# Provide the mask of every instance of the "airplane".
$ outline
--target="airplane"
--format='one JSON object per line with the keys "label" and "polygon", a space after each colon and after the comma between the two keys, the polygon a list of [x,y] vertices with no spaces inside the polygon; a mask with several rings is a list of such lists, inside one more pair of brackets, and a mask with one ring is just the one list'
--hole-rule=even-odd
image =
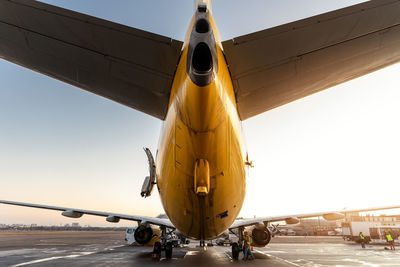
{"label": "airplane", "polygon": [[165,219],[2,200],[0,203],[61,211],[65,217],[79,218],[84,214],[106,217],[107,222],[118,222],[122,219],[139,222],[134,234],[137,242],[148,243],[153,235],[152,225],[161,227],[161,242],[154,243],[154,252],[165,250],[167,259],[172,257],[172,244],[166,239],[167,231],[179,230],[185,236],[199,240],[202,245],[227,230],[238,232],[239,242],[232,243],[232,257],[237,260],[244,230],[252,232],[253,246],[266,246],[272,238],[270,223],[281,221],[291,224],[298,223],[299,219],[322,216],[329,220],[343,219],[345,213],[396,208],[400,206],[263,217],[235,221],[242,207],[246,190],[246,167],[253,166],[248,158],[241,131],[241,121],[288,103],[395,63],[400,60],[400,2],[396,0],[374,0],[224,41],[220,39],[212,14],[211,0],[195,0],[195,9],[184,42],[32,0],[0,0],[0,58],[25,67],[145,113],[164,121],[155,161],[150,151],[145,150],[149,161],[150,174],[145,180],[140,195],[148,198],[156,185],[164,209],[169,219]]}

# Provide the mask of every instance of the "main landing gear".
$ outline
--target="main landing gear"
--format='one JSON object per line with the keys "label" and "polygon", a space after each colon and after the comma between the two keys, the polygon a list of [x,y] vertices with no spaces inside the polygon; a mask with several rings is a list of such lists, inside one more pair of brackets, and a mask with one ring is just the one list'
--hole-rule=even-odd
{"label": "main landing gear", "polygon": [[233,242],[235,243],[232,243],[232,257],[234,260],[238,260],[240,251],[241,250],[239,244],[237,242]]}
{"label": "main landing gear", "polygon": [[173,246],[172,242],[168,241],[167,240],[167,230],[165,226],[162,226],[161,229],[162,231],[161,242],[159,241],[155,242],[153,249],[152,258],[158,260],[162,257],[161,256],[162,250],[164,250],[166,259],[170,259],[172,258],[173,250]]}
{"label": "main landing gear", "polygon": [[237,242],[232,243],[232,259],[237,260],[239,259],[239,254],[242,249],[243,234],[244,228],[242,227],[241,226],[238,230],[239,241]]}
{"label": "main landing gear", "polygon": [[152,257],[153,259],[158,260],[161,258],[162,247],[161,242],[155,242],[154,247],[153,245],[153,250]]}
{"label": "main landing gear", "polygon": [[205,247],[205,241],[204,240],[200,240],[199,246],[201,247]]}
{"label": "main landing gear", "polygon": [[173,247],[171,242],[167,242],[165,246],[165,254],[167,259],[171,259],[172,257]]}

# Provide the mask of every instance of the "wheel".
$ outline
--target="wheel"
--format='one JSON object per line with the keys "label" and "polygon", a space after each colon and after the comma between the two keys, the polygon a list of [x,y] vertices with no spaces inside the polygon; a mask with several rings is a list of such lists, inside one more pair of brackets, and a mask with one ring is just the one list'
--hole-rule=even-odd
{"label": "wheel", "polygon": [[172,257],[173,247],[171,242],[167,242],[167,243],[165,247],[165,251],[166,257],[167,259],[171,259]]}
{"label": "wheel", "polygon": [[154,246],[153,247],[153,256],[152,254],[153,259],[158,259],[156,260],[160,259],[161,255],[162,247],[160,242],[155,242]]}
{"label": "wheel", "polygon": [[234,260],[238,260],[239,256],[240,249],[238,243],[234,242],[233,244],[232,242],[232,257]]}

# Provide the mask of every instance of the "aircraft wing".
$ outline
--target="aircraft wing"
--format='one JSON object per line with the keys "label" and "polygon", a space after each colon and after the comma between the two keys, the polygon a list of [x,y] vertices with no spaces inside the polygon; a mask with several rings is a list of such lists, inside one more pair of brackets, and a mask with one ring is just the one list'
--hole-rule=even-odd
{"label": "aircraft wing", "polygon": [[331,12],[232,39],[222,43],[224,51],[232,77],[237,99],[239,115],[243,120],[298,99],[385,67],[400,60],[400,2],[396,0],[373,0]]}
{"label": "aircraft wing", "polygon": [[11,201],[4,200],[0,200],[0,203],[5,204],[20,206],[35,208],[54,210],[62,211],[62,215],[67,217],[74,218],[81,218],[84,214],[105,217],[108,222],[112,222],[114,223],[119,222],[120,219],[134,221],[141,223],[142,222],[147,222],[155,225],[164,226],[168,228],[175,229],[175,226],[171,223],[169,219],[165,219],[157,218],[142,216],[129,215],[107,212],[95,211],[89,210],[70,208],[37,204],[28,203]]}
{"label": "aircraft wing", "polygon": [[337,220],[344,219],[346,214],[360,212],[376,211],[380,210],[395,209],[400,209],[400,205],[395,206],[389,206],[370,208],[349,210],[321,212],[298,214],[265,217],[237,220],[231,225],[230,229],[234,229],[236,228],[249,226],[257,224],[266,224],[271,222],[286,221],[287,224],[297,224],[301,218],[302,219],[322,216],[325,220]]}
{"label": "aircraft wing", "polygon": [[65,9],[31,0],[0,0],[0,58],[33,70],[125,105],[161,119],[165,119],[173,76],[181,52],[182,42],[165,37]]}

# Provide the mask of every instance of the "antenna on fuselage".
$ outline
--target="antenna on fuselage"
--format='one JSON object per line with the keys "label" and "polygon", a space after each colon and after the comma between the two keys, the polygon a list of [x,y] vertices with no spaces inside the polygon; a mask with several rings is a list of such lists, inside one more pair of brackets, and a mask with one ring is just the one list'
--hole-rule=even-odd
{"label": "antenna on fuselage", "polygon": [[249,161],[248,154],[246,151],[246,158],[245,165],[247,169],[247,175],[249,178],[250,174],[250,168],[254,168],[253,161]]}
{"label": "antenna on fuselage", "polygon": [[254,168],[253,161],[249,161],[248,154],[247,152],[246,154],[246,158],[245,165],[249,168]]}

